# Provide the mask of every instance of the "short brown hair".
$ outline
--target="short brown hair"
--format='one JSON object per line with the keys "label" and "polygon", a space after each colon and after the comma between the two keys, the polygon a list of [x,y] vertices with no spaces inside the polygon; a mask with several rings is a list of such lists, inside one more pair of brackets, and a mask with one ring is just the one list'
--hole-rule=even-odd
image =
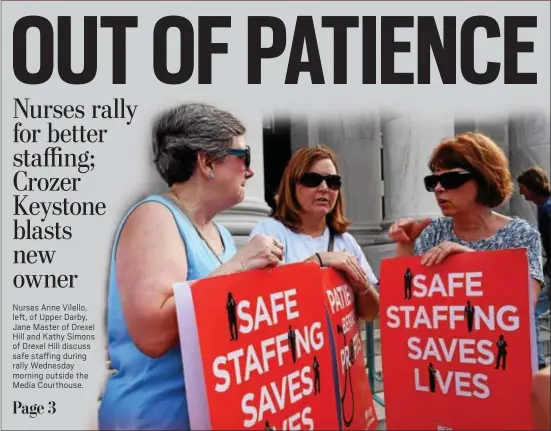
{"label": "short brown hair", "polygon": [[475,175],[478,186],[476,201],[491,208],[495,208],[510,198],[513,192],[513,183],[507,158],[503,150],[489,137],[479,133],[470,132],[457,135],[452,139],[444,140],[433,150],[428,165],[430,170],[461,168],[471,172]]}
{"label": "short brown hair", "polygon": [[[319,145],[315,147],[301,148],[296,152],[287,165],[280,183],[275,200],[276,205],[273,217],[281,222],[287,227],[295,232],[299,230],[301,224],[300,215],[300,206],[296,194],[296,186],[300,177],[309,171],[314,163],[320,160],[327,159],[332,160],[338,173],[338,163],[336,154],[328,147],[323,145]],[[342,194],[339,190],[335,206],[331,212],[327,215],[327,225],[332,232],[339,234],[345,233],[347,228],[351,223],[344,217],[344,206]]]}
{"label": "short brown hair", "polygon": [[517,179],[518,183],[524,185],[528,189],[542,196],[546,197],[551,196],[551,187],[547,176],[542,168],[536,166],[528,169],[523,172],[519,175]]}

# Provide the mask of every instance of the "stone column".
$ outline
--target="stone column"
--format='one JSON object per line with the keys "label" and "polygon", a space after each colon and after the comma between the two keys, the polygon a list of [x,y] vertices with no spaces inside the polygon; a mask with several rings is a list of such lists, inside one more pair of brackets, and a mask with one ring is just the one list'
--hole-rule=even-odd
{"label": "stone column", "polygon": [[424,117],[402,116],[390,116],[383,119],[382,126],[382,132],[384,175],[385,212],[384,227],[388,228],[397,219],[411,217],[418,219],[428,217],[436,217],[442,215],[433,194],[428,192],[424,189],[423,178],[430,173],[427,164],[432,150],[444,139],[454,137],[454,121],[452,115],[432,115]]}
{"label": "stone column", "polygon": [[343,197],[345,202],[347,217],[352,221],[351,232],[357,234],[360,245],[368,245],[370,241],[369,234],[380,232],[380,224],[382,220],[381,146],[380,126],[378,113],[371,113],[359,116],[338,118],[332,121],[325,121],[318,126],[319,136],[320,141],[331,147],[339,155],[339,163],[343,179]]}
{"label": "stone column", "polygon": [[263,123],[261,114],[248,110],[244,110],[240,112],[235,109],[231,112],[244,123],[247,129],[245,137],[247,143],[251,148],[251,166],[255,174],[247,183],[245,199],[239,204],[217,216],[216,220],[225,226],[231,232],[235,239],[238,249],[245,243],[252,228],[260,219],[269,215],[270,209],[264,198],[263,149]]}
{"label": "stone column", "polygon": [[515,215],[537,225],[537,213],[536,206],[532,203],[525,200],[518,192],[518,185],[516,181],[517,176],[524,170],[534,166],[539,166],[544,169],[548,176],[550,175],[550,122],[549,113],[529,113],[513,116],[511,116],[509,123],[509,150],[511,165],[511,170],[517,189],[511,201],[510,205],[511,215]]}
{"label": "stone column", "polygon": [[312,147],[318,144],[321,144],[319,134],[318,121],[308,116],[304,116],[290,115],[291,141],[291,154],[294,154],[298,149],[306,147]]}
{"label": "stone column", "polygon": [[468,116],[463,116],[459,117],[456,117],[454,124],[454,131],[455,135],[470,132],[476,131],[476,123],[474,119]]}

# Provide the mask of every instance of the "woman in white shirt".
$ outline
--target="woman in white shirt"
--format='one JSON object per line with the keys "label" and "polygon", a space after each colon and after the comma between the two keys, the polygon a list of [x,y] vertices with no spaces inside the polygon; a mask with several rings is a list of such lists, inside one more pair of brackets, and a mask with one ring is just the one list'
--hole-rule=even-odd
{"label": "woman in white shirt", "polygon": [[293,263],[303,261],[314,261],[325,267],[331,267],[343,273],[356,293],[356,306],[358,317],[371,322],[377,317],[379,309],[379,295],[374,287],[378,282],[357,241],[346,230],[350,223],[344,216],[342,197],[340,193],[341,177],[338,172],[337,159],[335,153],[325,146],[299,149],[287,164],[276,198],[276,208],[272,217],[260,220],[250,233],[250,238],[257,234],[265,234],[277,239],[283,244],[284,250],[283,263]]}

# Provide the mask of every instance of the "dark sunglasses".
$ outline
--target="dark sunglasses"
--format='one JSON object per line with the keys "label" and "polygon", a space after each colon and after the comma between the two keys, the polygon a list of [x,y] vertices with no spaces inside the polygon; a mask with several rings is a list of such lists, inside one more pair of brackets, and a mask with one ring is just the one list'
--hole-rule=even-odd
{"label": "dark sunglasses", "polygon": [[326,183],[328,188],[332,190],[339,190],[342,184],[340,175],[324,175],[314,172],[310,172],[305,174],[300,178],[298,182],[303,186],[311,188],[318,187],[324,180]]}
{"label": "dark sunglasses", "polygon": [[461,186],[470,180],[474,178],[474,174],[470,172],[462,171],[452,171],[454,172],[449,172],[438,175],[433,174],[425,177],[424,179],[424,183],[426,190],[430,192],[434,192],[438,182],[444,189],[449,190],[455,189]]}
{"label": "dark sunglasses", "polygon": [[245,149],[230,149],[228,153],[230,155],[234,155],[239,157],[240,158],[244,159],[245,164],[245,168],[248,169],[250,166],[250,147],[247,145]]}

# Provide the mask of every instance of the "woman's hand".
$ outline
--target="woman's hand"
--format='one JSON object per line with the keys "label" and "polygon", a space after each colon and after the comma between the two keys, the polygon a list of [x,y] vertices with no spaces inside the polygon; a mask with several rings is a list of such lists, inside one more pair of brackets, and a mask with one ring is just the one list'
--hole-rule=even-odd
{"label": "woman's hand", "polygon": [[356,310],[358,317],[368,321],[373,321],[379,313],[379,296],[377,291],[370,283],[364,270],[358,262],[356,258],[345,251],[343,252],[328,252],[320,253],[321,264],[327,267],[331,267],[343,273],[348,282],[355,294]]}
{"label": "woman's hand", "polygon": [[364,271],[358,262],[356,258],[346,252],[325,252],[320,254],[321,262],[322,266],[331,267],[344,273],[349,279],[351,285],[364,285],[367,281],[367,277]]}
{"label": "woman's hand", "polygon": [[257,269],[276,265],[282,260],[283,254],[283,244],[275,238],[260,234],[253,237],[248,243],[244,245],[234,257],[233,260],[238,261],[243,270]]}
{"label": "woman's hand", "polygon": [[410,218],[399,220],[392,225],[389,230],[389,238],[394,242],[400,244],[411,244],[430,223],[432,219],[428,218],[420,221]]}
{"label": "woman's hand", "polygon": [[421,260],[421,265],[429,266],[440,263],[449,256],[455,254],[475,251],[456,243],[448,241],[445,241],[440,244],[434,247],[425,253]]}

